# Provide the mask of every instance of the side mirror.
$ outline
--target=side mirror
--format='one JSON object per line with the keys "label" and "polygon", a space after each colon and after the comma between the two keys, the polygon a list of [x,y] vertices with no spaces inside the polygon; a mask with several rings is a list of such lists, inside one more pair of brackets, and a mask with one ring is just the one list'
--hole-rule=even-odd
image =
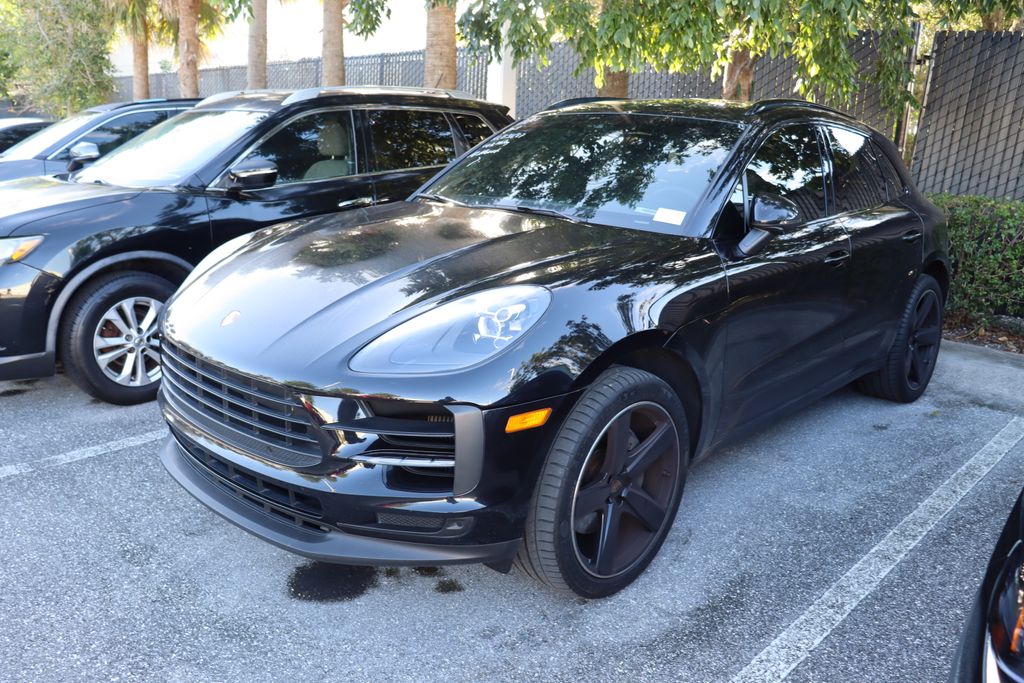
{"label": "side mirror", "polygon": [[75,144],[69,150],[69,154],[70,160],[67,168],[68,172],[73,172],[82,168],[90,162],[98,159],[101,155],[96,143],[83,141]]}
{"label": "side mirror", "polygon": [[273,186],[276,182],[278,175],[278,168],[269,161],[257,159],[252,159],[241,162],[229,170],[227,177],[227,189],[240,191],[264,189]]}
{"label": "side mirror", "polygon": [[751,227],[775,235],[782,235],[800,222],[800,211],[796,204],[790,200],[779,195],[766,193],[753,196]]}

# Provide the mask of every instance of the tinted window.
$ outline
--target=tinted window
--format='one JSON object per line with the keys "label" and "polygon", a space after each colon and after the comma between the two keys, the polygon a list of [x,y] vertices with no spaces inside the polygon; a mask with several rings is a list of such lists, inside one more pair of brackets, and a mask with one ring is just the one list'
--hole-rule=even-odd
{"label": "tinted window", "polygon": [[789,126],[773,133],[762,145],[748,166],[746,172],[748,198],[762,193],[779,195],[793,202],[799,210],[802,221],[810,221],[823,217],[825,213],[824,171],[816,131],[807,126]]}
{"label": "tinted window", "polygon": [[455,114],[454,117],[464,136],[470,147],[475,146],[492,135],[493,131],[484,120],[477,116],[468,114]]}
{"label": "tinted window", "polygon": [[341,177],[357,173],[352,117],[349,111],[317,113],[297,119],[275,133],[245,158],[262,158],[276,165],[278,172],[277,184]]}
{"label": "tinted window", "polygon": [[842,128],[827,127],[826,131],[831,145],[833,161],[833,179],[838,212],[865,210],[884,204],[888,200],[883,179],[878,166],[871,154],[869,140],[864,136]]}
{"label": "tinted window", "polygon": [[4,152],[4,159],[28,159],[40,156],[45,150],[58,143],[67,136],[84,127],[90,122],[100,116],[99,112],[86,111],[72,116],[51,125],[27,138]]}
{"label": "tinted window", "polygon": [[607,225],[639,229],[678,230],[724,162],[743,129],[737,124],[679,117],[609,113],[566,113],[540,116],[505,129],[469,153],[465,159],[426,189],[426,193],[440,195],[468,205],[554,211],[577,219]]}
{"label": "tinted window", "polygon": [[167,118],[167,111],[146,111],[132,113],[116,117],[100,125],[79,139],[72,142],[70,146],[60,151],[56,158],[61,159],[66,159],[70,157],[70,147],[81,142],[91,142],[97,146],[101,155],[106,154]]}
{"label": "tinted window", "polygon": [[450,126],[443,113],[407,110],[381,110],[368,113],[377,171],[425,167],[445,164],[455,156],[454,137]]}
{"label": "tinted window", "polygon": [[34,123],[32,124],[23,124],[0,130],[0,151],[7,149],[32,134],[39,131],[49,125],[48,123]]}
{"label": "tinted window", "polygon": [[871,150],[879,165],[885,185],[889,202],[904,194],[905,187],[904,182],[889,157],[874,143],[870,143]]}

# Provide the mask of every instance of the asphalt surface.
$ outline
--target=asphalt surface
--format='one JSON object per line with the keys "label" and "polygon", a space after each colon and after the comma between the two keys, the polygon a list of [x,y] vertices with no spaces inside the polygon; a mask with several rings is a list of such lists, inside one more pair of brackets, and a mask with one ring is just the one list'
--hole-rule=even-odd
{"label": "asphalt surface", "polygon": [[845,390],[703,461],[692,470],[678,519],[659,557],[633,587],[603,602],[561,598],[517,574],[502,575],[478,566],[389,570],[357,569],[313,564],[252,538],[198,505],[165,474],[155,456],[163,428],[155,404],[120,409],[91,401],[62,377],[0,385],[0,675],[1,680],[444,680],[452,679],[574,681],[636,680],[943,681],[961,624],[999,531],[1024,480],[1024,357],[946,342],[930,391],[914,405],[893,405]]}

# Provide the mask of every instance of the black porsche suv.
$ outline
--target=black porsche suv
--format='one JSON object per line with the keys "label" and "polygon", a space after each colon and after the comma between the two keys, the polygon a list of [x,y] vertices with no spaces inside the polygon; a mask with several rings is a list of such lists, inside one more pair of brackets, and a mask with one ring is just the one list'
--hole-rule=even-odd
{"label": "black porsche suv", "polygon": [[123,405],[153,399],[160,376],[156,320],[162,305],[196,264],[213,249],[240,236],[277,222],[404,199],[448,162],[512,121],[505,108],[451,92],[419,89],[343,88],[227,93],[208,98],[190,110],[161,123],[67,179],[37,177],[0,183],[0,380],[52,375],[59,359],[71,379],[96,397]]}
{"label": "black porsche suv", "polygon": [[796,101],[766,101],[753,105],[679,100],[594,102],[539,114],[508,128],[469,153],[406,201],[359,212],[298,221],[261,231],[202,263],[165,309],[161,406],[172,432],[160,456],[171,475],[200,501],[244,529],[300,555],[339,563],[401,565],[483,562],[506,571],[513,564],[555,588],[590,597],[606,596],[631,583],[655,556],[674,520],[688,468],[717,445],[852,382],[871,395],[910,402],[925,392],[935,364],[950,273],[944,216],[914,188],[892,142],[842,113]]}

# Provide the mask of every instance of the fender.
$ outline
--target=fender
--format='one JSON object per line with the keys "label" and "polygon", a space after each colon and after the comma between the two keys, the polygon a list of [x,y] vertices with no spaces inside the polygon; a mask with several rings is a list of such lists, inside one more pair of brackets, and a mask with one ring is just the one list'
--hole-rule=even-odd
{"label": "fender", "polygon": [[55,358],[57,333],[63,312],[68,302],[80,287],[93,276],[111,266],[126,262],[139,260],[160,261],[179,268],[186,274],[192,270],[194,266],[181,258],[164,252],[140,250],[121,253],[100,259],[86,267],[74,275],[64,286],[54,303],[49,315],[46,339],[46,352],[51,358]]}

